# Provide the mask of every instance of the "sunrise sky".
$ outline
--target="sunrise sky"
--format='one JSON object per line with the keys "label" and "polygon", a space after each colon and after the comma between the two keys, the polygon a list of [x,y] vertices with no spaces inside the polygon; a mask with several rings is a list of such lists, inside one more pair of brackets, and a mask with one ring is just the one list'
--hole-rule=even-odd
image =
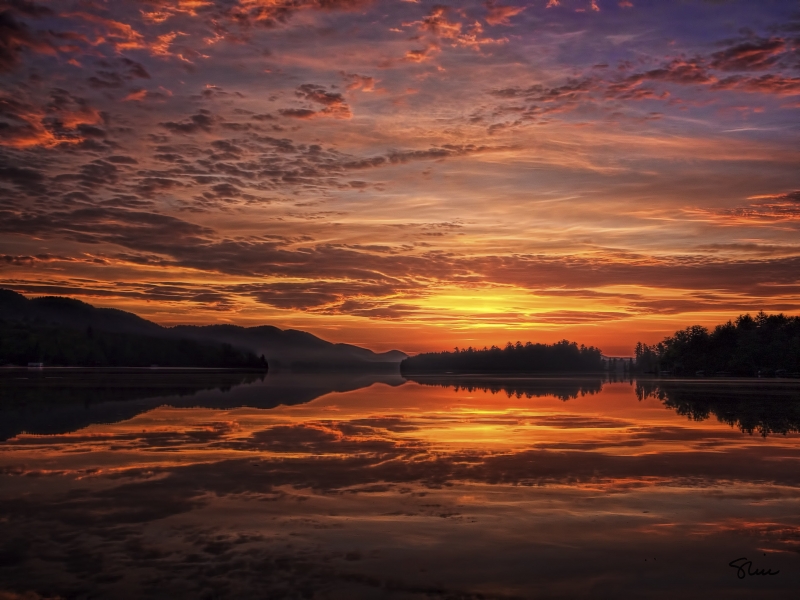
{"label": "sunrise sky", "polygon": [[652,342],[691,323],[713,324],[749,311],[800,311],[800,1],[535,0],[527,3],[328,0],[0,0],[0,285],[29,295],[70,295],[100,306],[124,308],[163,324],[225,322],[304,329],[330,340],[410,352],[528,340],[549,342],[564,338],[600,346],[608,355],[630,354],[636,340]]}

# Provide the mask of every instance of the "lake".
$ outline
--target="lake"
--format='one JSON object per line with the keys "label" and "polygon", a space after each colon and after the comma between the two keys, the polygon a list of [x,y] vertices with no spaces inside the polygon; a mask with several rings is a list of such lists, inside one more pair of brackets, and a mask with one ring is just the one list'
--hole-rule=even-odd
{"label": "lake", "polygon": [[45,372],[4,372],[0,378],[0,584],[1,598],[457,598],[461,599],[674,597],[789,598],[800,585],[800,382],[773,380],[610,380],[597,378],[423,378],[410,382],[396,375],[224,374],[76,374]]}

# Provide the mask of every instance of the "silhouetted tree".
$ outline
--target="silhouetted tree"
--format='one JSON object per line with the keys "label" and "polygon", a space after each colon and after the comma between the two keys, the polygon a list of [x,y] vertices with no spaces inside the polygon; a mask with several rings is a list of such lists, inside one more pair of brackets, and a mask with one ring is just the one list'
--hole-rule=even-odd
{"label": "silhouetted tree", "polygon": [[603,370],[602,355],[600,350],[593,347],[579,346],[575,343],[563,340],[552,345],[508,342],[503,349],[493,345],[490,349],[477,350],[470,347],[465,350],[456,348],[454,352],[426,353],[405,359],[401,364],[401,374],[442,373],[519,373],[542,372],[599,372]]}
{"label": "silhouetted tree", "polygon": [[739,316],[735,322],[728,321],[715,327],[713,331],[698,325],[688,327],[654,345],[637,343],[635,351],[637,371],[648,373],[658,373],[665,370],[680,375],[693,374],[699,371],[709,374],[722,372],[742,376],[757,376],[792,375],[800,372],[800,317],[792,317],[781,314],[769,315],[761,311],[754,318],[748,314]]}

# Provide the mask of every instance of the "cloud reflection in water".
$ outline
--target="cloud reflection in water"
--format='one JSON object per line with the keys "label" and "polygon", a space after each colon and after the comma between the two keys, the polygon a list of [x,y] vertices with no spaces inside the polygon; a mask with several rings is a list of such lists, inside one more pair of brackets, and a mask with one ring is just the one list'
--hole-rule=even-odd
{"label": "cloud reflection in water", "polygon": [[[798,435],[750,436],[718,420],[690,420],[628,383],[555,380],[480,381],[454,387],[409,382],[403,385],[294,382],[297,399],[315,385],[324,392],[303,403],[273,402],[266,411],[253,398],[277,398],[289,388],[268,377],[224,391],[206,390],[187,397],[165,396],[132,418],[44,436],[20,434],[0,445],[1,583],[8,590],[46,594],[130,597],[357,597],[426,598],[592,597],[763,594],[781,597],[800,583],[800,483]],[[739,580],[727,562],[748,555],[757,567],[780,569],[780,576]],[[794,388],[774,387],[791,400]],[[753,384],[752,394],[764,393],[764,382]]]}

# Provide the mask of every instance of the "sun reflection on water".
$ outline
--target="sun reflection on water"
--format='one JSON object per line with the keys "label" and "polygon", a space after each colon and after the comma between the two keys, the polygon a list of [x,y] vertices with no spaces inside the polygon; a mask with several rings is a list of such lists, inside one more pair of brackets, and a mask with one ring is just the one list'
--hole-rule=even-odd
{"label": "sun reflection on water", "polygon": [[[556,598],[595,593],[637,593],[679,569],[683,575],[662,589],[676,591],[690,581],[698,589],[726,589],[739,582],[726,565],[737,554],[767,555],[785,577],[764,583],[776,593],[798,583],[797,551],[800,547],[800,435],[750,435],[719,419],[680,414],[659,394],[642,394],[635,382],[603,382],[538,379],[453,386],[391,381],[343,391],[329,391],[298,403],[270,377],[231,388],[142,400],[141,411],[113,419],[103,402],[81,406],[85,426],[55,434],[18,433],[0,445],[0,504],[8,517],[0,523],[7,539],[26,538],[30,550],[0,575],[16,589],[34,576],[56,590],[81,589],[88,593],[133,595],[166,580],[183,595],[199,582],[248,594],[258,589],[269,595],[292,579],[322,597],[331,592],[367,598],[390,585],[407,595],[434,588],[445,594],[485,594],[489,597],[531,596],[531,589]],[[45,569],[35,559],[41,553],[97,553],[100,548],[118,548],[105,561],[110,580],[80,578],[72,563],[56,560]],[[35,431],[39,413],[18,407],[6,413]],[[791,389],[767,390],[760,383],[753,395],[781,393],[794,403]],[[678,397],[683,408],[693,398],[685,389]],[[255,565],[273,565],[266,576]]]}

